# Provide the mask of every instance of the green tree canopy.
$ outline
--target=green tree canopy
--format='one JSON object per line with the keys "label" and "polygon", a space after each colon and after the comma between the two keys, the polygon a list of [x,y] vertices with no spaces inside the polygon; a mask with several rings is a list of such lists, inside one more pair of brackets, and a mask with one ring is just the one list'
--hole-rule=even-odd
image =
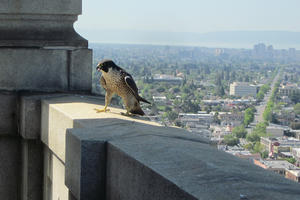
{"label": "green tree canopy", "polygon": [[247,134],[247,132],[243,125],[239,125],[241,126],[234,127],[232,131],[233,135],[238,138],[245,138]]}
{"label": "green tree canopy", "polygon": [[253,130],[252,130],[251,134],[247,134],[246,139],[251,142],[258,142],[260,141],[260,137],[263,137],[267,135],[266,132],[266,124],[263,122],[260,123],[259,122]]}
{"label": "green tree canopy", "polygon": [[252,122],[253,122],[254,118],[254,114],[255,110],[254,108],[248,108],[245,110],[244,119],[244,125],[247,126]]}
{"label": "green tree canopy", "polygon": [[294,106],[294,110],[295,114],[300,115],[300,103],[298,103]]}
{"label": "green tree canopy", "polygon": [[233,134],[228,134],[230,135],[225,135],[224,138],[225,145],[226,144],[230,146],[234,146],[238,144],[239,143],[239,139],[234,136]]}

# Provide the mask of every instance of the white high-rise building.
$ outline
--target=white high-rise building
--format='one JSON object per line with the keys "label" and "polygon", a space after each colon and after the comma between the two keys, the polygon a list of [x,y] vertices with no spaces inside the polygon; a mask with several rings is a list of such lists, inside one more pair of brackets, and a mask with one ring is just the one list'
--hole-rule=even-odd
{"label": "white high-rise building", "polygon": [[256,97],[257,87],[257,86],[251,84],[246,82],[232,82],[234,83],[230,84],[230,95],[239,96],[243,97],[244,96],[251,96]]}

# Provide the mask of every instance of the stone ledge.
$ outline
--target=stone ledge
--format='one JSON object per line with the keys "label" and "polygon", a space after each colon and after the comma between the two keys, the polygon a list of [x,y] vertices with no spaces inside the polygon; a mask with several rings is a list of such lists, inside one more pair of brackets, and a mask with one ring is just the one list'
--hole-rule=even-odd
{"label": "stone ledge", "polygon": [[219,151],[207,144],[199,138],[182,133],[177,133],[173,130],[168,132],[168,128],[147,126],[136,122],[134,126],[129,122],[117,119],[105,120],[103,125],[93,129],[68,129],[66,151],[66,184],[77,199],[96,199],[100,197],[108,199],[173,199],[206,199],[210,200],[221,199],[239,199],[241,195],[245,195],[249,199],[300,199],[299,185],[274,173],[260,168],[246,161],[235,157],[224,152]]}
{"label": "stone ledge", "polygon": [[20,112],[19,121],[20,127],[19,125],[20,131],[19,129],[21,136],[25,139],[40,139],[41,135],[41,103],[42,99],[47,99],[67,96],[70,94],[64,93],[52,93],[35,94],[29,93],[31,94],[21,94],[20,101]]}
{"label": "stone ledge", "polygon": [[[107,168],[107,142],[109,145],[112,141],[133,138],[148,139],[148,137],[155,137],[169,139],[180,140],[182,139],[192,141],[199,143],[207,143],[206,140],[196,136],[188,135],[187,132],[181,129],[147,124],[142,122],[130,121],[123,119],[112,118],[108,119],[103,119],[99,120],[95,119],[88,120],[93,122],[88,123],[84,120],[83,124],[94,124],[98,124],[96,128],[90,128],[70,129],[67,131],[66,146],[66,184],[72,193],[79,199],[98,199],[99,197],[104,198],[105,194],[105,181],[107,176],[106,172]],[[84,187],[89,184],[89,187]]]}
{"label": "stone ledge", "polygon": [[[77,128],[94,127],[101,126],[102,119],[113,118],[122,119],[131,121],[132,123],[137,122],[144,122],[143,118],[138,118],[136,119],[121,115],[120,113],[125,111],[121,109],[115,108],[110,108],[112,112],[104,113],[96,113],[95,108],[103,107],[104,103],[104,97],[94,97],[75,95],[77,96],[70,96],[58,98],[54,98],[46,99],[42,101],[42,106],[41,139],[45,145],[47,145],[64,163],[65,159],[65,140],[66,130],[69,128]],[[158,126],[153,122],[148,121],[146,123]]]}
{"label": "stone ledge", "polygon": [[[192,135],[182,129],[163,127],[155,123],[146,121],[141,118],[132,118],[123,116],[119,114],[122,110],[112,108],[112,112],[106,113],[96,113],[93,109],[104,103],[103,98],[96,98],[76,96],[48,99],[42,102],[42,139],[44,143],[53,153],[65,168],[65,173],[60,172],[68,189],[76,199],[96,199],[105,198],[109,200],[122,199],[209,199],[240,199],[240,195],[247,196],[247,199],[300,199],[299,185],[278,175],[255,166],[246,161],[220,151],[212,147],[203,138]],[[52,185],[53,192],[61,186]],[[64,194],[69,191],[65,190]]]}

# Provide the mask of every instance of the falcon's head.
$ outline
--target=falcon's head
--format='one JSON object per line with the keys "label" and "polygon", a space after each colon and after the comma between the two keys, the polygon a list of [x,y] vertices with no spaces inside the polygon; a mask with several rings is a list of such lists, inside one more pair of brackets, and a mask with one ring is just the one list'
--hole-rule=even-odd
{"label": "falcon's head", "polygon": [[96,70],[100,72],[101,70],[107,73],[111,67],[112,68],[118,67],[116,65],[112,60],[105,59],[101,61],[100,61],[97,66]]}

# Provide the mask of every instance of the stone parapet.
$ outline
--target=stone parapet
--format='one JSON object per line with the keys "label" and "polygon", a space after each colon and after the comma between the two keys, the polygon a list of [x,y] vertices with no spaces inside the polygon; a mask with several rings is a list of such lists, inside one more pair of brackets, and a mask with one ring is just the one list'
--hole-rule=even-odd
{"label": "stone parapet", "polygon": [[[300,199],[299,185],[276,174],[265,170],[224,152],[219,151],[210,145],[207,140],[189,133],[184,130],[176,128],[164,127],[140,117],[127,117],[119,114],[122,110],[113,108],[107,113],[95,113],[94,108],[103,106],[103,100],[90,97],[76,96],[70,97],[53,98],[42,101],[42,141],[50,150],[51,155],[47,161],[50,167],[46,172],[56,172],[61,179],[56,181],[52,181],[44,187],[53,194],[62,194],[54,197],[62,199],[67,198],[80,200],[87,199],[91,200],[96,199],[118,200],[125,199],[168,199],[172,200],[181,199],[287,199]],[[53,157],[58,162],[54,166]]]}

